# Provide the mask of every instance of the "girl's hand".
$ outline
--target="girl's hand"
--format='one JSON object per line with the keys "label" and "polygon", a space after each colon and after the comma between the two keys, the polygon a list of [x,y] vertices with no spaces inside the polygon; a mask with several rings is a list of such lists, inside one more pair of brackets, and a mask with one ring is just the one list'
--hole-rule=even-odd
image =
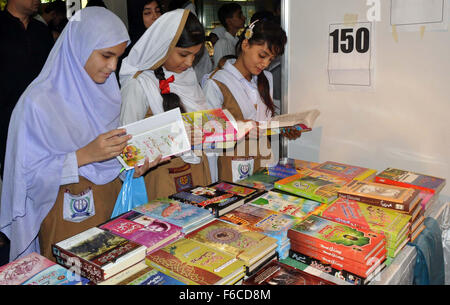
{"label": "girl's hand", "polygon": [[150,163],[148,157],[145,158],[144,164],[140,166],[136,165],[134,167],[135,171],[133,177],[136,178],[140,177],[146,173],[147,171],[161,163],[165,162],[171,159],[170,157],[162,158],[161,157],[163,156],[159,155],[156,159],[151,162]]}
{"label": "girl's hand", "polygon": [[87,145],[83,147],[76,151],[77,158],[79,167],[91,163],[104,161],[115,157],[121,154],[123,150],[126,146],[128,142],[132,137],[131,135],[127,135],[125,129],[117,129],[104,133],[100,135],[95,139]]}
{"label": "girl's hand", "polygon": [[293,127],[287,127],[281,128],[281,135],[289,139],[290,140],[294,140],[299,139],[302,133],[301,131],[296,129],[295,126],[291,126]]}

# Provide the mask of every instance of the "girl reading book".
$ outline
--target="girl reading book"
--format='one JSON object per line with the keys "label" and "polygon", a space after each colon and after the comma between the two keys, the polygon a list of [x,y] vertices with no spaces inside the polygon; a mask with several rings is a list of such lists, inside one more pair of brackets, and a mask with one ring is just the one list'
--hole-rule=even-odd
{"label": "girl reading book", "polygon": [[[273,100],[273,83],[271,73],[265,70],[276,57],[283,54],[287,38],[283,29],[276,23],[265,20],[257,20],[244,29],[236,46],[237,59],[228,59],[222,68],[216,69],[204,83],[204,91],[210,108],[227,108],[237,120],[268,121],[275,115],[275,106]],[[247,137],[243,143],[246,150],[235,148],[234,153],[227,152],[226,155],[218,157],[218,175],[221,180],[235,181],[244,178],[242,169],[252,169],[247,175],[257,171],[261,168],[261,160],[266,159],[268,162],[271,158],[270,143],[266,145],[258,142],[265,139],[255,136]],[[281,134],[291,139],[297,139],[301,134],[293,128],[289,128]],[[262,149],[265,145],[269,149]],[[259,148],[256,152],[255,148]]]}
{"label": "girl reading book", "polygon": [[[122,87],[122,103],[120,119],[122,125],[126,125],[153,115],[158,114],[179,107],[182,112],[193,112],[207,109],[207,104],[201,88],[198,83],[192,65],[196,56],[200,52],[205,40],[204,28],[195,15],[188,10],[177,9],[160,16],[135,44],[128,56],[123,60],[120,72],[120,80]],[[211,183],[211,174],[207,158],[203,156],[197,156],[191,153],[171,159],[168,163],[160,165],[146,174],[145,179],[149,200],[168,196],[190,187],[198,185],[206,185]]]}
{"label": "girl reading book", "polygon": [[[106,8],[90,7],[77,12],[70,20],[52,50],[41,72],[21,96],[12,114],[8,137],[0,219],[0,229],[10,240],[10,262],[31,252],[37,252],[53,260],[51,245],[110,219],[121,185],[119,174],[121,166],[116,157],[121,153],[130,138],[123,130],[118,128],[121,99],[119,87],[114,72],[119,57],[124,51],[129,41],[127,30],[121,20]],[[140,176],[160,160],[150,164],[147,159],[145,165],[135,169],[135,177]]]}

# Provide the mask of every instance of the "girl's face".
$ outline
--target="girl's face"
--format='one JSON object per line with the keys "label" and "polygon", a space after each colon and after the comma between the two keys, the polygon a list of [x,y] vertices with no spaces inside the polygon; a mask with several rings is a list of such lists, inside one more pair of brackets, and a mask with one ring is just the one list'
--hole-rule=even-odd
{"label": "girl's face", "polygon": [[163,66],[169,71],[176,73],[181,73],[183,72],[192,66],[196,56],[201,50],[203,44],[199,44],[188,48],[182,48],[176,47],[170,52],[168,57],[166,61]]}
{"label": "girl's face", "polygon": [[128,43],[126,41],[115,46],[108,48],[94,50],[91,54],[86,63],[84,67],[86,71],[93,81],[99,84],[104,83],[112,73],[116,70],[117,64],[119,58],[124,52]]}
{"label": "girl's face", "polygon": [[143,11],[143,16],[142,14],[144,24],[146,29],[150,27],[161,15],[161,10],[156,1],[152,1],[152,2],[145,5]]}
{"label": "girl's face", "polygon": [[240,56],[242,60],[244,67],[251,75],[258,75],[270,65],[275,56],[272,52],[267,46],[267,42],[262,45],[255,44],[250,45],[246,38],[242,43],[242,52]]}

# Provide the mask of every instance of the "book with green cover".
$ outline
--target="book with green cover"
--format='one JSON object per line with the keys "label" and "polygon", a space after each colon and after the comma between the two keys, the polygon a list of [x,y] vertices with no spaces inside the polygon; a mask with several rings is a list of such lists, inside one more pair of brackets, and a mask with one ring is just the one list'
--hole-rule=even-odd
{"label": "book with green cover", "polygon": [[236,278],[244,276],[244,264],[241,260],[237,259],[235,255],[224,252],[217,249],[190,239],[181,238],[175,242],[152,253],[147,255],[145,259],[146,264],[174,278],[191,285],[224,285],[234,282]]}
{"label": "book with green cover", "polygon": [[263,169],[244,179],[237,181],[236,183],[244,186],[248,186],[260,189],[266,190],[272,190],[274,187],[274,183],[279,180],[280,180],[280,178],[272,176],[268,174],[267,169],[263,168],[265,169]]}

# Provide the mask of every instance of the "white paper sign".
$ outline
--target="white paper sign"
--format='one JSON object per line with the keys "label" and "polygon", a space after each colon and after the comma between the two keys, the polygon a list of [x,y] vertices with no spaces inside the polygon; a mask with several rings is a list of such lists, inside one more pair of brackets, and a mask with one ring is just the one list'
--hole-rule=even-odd
{"label": "white paper sign", "polygon": [[372,22],[357,22],[353,24],[344,23],[334,24],[330,24],[329,29],[329,50],[328,67],[329,85],[335,85],[372,87],[371,73],[372,49]]}

